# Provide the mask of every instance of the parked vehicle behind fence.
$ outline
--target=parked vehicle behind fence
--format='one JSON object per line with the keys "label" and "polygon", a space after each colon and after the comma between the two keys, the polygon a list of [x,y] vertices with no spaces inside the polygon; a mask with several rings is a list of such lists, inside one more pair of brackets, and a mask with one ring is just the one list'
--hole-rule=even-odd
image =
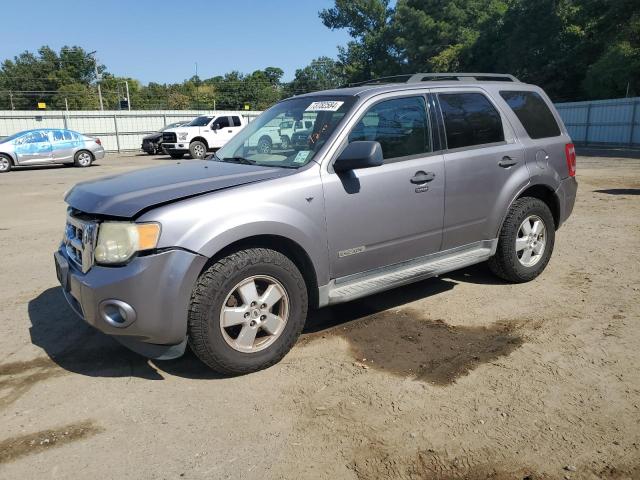
{"label": "parked vehicle behind fence", "polygon": [[159,130],[159,131],[143,137],[142,146],[142,150],[151,155],[163,153],[162,146],[162,139],[163,141],[162,133],[169,129],[176,128],[187,124],[192,120],[186,120],[188,121],[183,121],[172,123]]}
{"label": "parked vehicle behind fence", "polygon": [[246,124],[246,120],[240,115],[225,116],[200,116],[195,118],[191,122],[179,127],[164,130],[162,138],[164,152],[177,160],[189,152],[192,158],[204,158],[208,152],[220,148],[238,133]]}
{"label": "parked vehicle behind fence", "polygon": [[63,129],[38,129],[20,132],[0,140],[0,173],[6,173],[16,166],[27,166],[57,164],[73,164],[77,167],[89,167],[96,160],[101,159],[106,155],[99,139],[81,134],[74,131]]}
{"label": "parked vehicle behind fence", "polygon": [[[484,261],[498,277],[514,283],[530,281],[542,273],[551,257],[557,230],[572,212],[577,191],[575,150],[564,125],[544,91],[507,75],[487,74],[420,74],[376,80],[347,88],[296,96],[278,103],[249,124],[210,159],[143,170],[76,185],[65,198],[69,206],[64,240],[55,256],[56,271],[69,304],[85,321],[132,349],[155,359],[181,356],[188,342],[198,358],[215,370],[230,374],[248,373],[275,364],[292,348],[304,326],[308,309],[345,302]],[[303,137],[288,149],[263,153],[256,144],[274,124],[304,119],[313,123]]]}

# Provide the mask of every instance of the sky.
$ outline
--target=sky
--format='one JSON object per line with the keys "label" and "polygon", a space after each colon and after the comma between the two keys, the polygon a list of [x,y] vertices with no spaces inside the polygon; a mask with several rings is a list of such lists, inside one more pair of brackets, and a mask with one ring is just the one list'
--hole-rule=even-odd
{"label": "sky", "polygon": [[98,2],[71,0],[46,1],[32,0],[28,2],[13,1],[1,2],[3,20],[0,47],[0,61],[13,57],[26,50],[35,51],[42,45],[48,45],[56,50],[63,46],[80,46],[89,51],[97,50],[97,59],[114,75],[133,77],[145,84],[152,81],[163,83],[180,82],[194,75],[197,61],[199,77],[206,78],[236,70],[247,73],[270,66],[283,68],[285,81],[292,80],[296,69],[306,66],[311,60],[320,56],[337,57],[337,45],[345,45],[349,39],[346,31],[331,31],[322,24],[317,12],[334,4],[332,0],[106,0]]}

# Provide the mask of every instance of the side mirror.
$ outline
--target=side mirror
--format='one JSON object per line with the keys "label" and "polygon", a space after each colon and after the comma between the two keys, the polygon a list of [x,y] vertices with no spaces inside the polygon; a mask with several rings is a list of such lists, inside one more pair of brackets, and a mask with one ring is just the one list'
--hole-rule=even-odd
{"label": "side mirror", "polygon": [[383,165],[383,156],[382,149],[379,143],[375,141],[355,141],[348,144],[333,164],[334,171],[337,173],[358,169],[375,167]]}

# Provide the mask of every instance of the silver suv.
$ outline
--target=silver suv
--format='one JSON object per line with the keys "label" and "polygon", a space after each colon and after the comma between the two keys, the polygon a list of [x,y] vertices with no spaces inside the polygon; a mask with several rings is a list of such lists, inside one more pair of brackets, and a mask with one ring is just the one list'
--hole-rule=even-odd
{"label": "silver suv", "polygon": [[[79,184],[67,194],[68,216],[63,243],[55,254],[57,274],[70,305],[85,321],[137,352],[153,358],[166,359],[180,356],[188,343],[201,360],[215,370],[230,374],[251,372],[275,364],[291,349],[303,328],[308,309],[344,302],[485,261],[496,275],[511,282],[531,281],[544,270],[552,254],[556,231],[572,212],[576,194],[575,149],[561,120],[544,91],[507,75],[481,74],[416,75],[378,80],[346,88],[292,97],[268,109],[207,160],[194,160]],[[257,141],[272,124],[303,119],[314,122],[302,140],[267,153],[256,151]]]}

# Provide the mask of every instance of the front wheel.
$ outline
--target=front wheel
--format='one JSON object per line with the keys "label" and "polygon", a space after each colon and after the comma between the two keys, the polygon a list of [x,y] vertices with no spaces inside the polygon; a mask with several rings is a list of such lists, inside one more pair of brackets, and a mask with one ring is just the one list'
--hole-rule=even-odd
{"label": "front wheel", "polygon": [[76,153],[74,159],[74,166],[81,168],[85,168],[91,166],[93,161],[93,157],[91,153],[85,150],[83,150]]}
{"label": "front wheel", "polygon": [[10,158],[8,156],[0,154],[0,173],[6,173],[10,171],[12,167],[12,162]]}
{"label": "front wheel", "polygon": [[189,147],[190,154],[192,158],[197,159],[203,159],[206,155],[207,151],[207,147],[203,142],[199,141],[192,141]]}
{"label": "front wheel", "polygon": [[542,201],[536,198],[524,197],[515,201],[507,215],[500,234],[496,254],[489,261],[489,266],[493,273],[505,280],[516,283],[526,282],[532,280],[542,273],[549,261],[554,247],[555,235],[555,223],[549,207]]}
{"label": "front wheel", "polygon": [[224,374],[244,374],[266,368],[281,360],[295,343],[305,323],[308,305],[307,290],[301,274],[293,262],[281,253],[266,248],[253,248],[231,254],[219,260],[202,273],[192,294],[188,318],[188,338],[191,348],[202,361],[214,370]]}

